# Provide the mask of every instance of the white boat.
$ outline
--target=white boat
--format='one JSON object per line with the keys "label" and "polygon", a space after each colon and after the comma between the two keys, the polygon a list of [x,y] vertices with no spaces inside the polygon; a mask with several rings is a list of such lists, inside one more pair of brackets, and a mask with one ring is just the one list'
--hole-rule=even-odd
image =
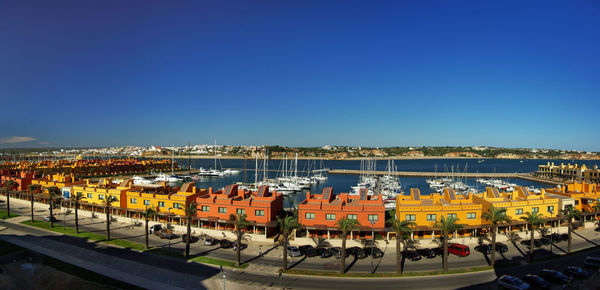
{"label": "white boat", "polygon": [[155,178],[155,182],[165,182],[174,183],[181,182],[184,180],[174,175],[169,175],[162,173]]}
{"label": "white boat", "polygon": [[133,181],[134,185],[152,184],[153,184],[153,181],[149,180],[139,176],[133,176]]}

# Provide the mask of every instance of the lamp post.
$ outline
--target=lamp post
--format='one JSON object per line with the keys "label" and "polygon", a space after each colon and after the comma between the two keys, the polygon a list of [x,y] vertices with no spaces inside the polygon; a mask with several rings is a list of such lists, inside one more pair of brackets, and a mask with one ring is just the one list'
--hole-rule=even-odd
{"label": "lamp post", "polygon": [[374,220],[370,220],[370,221],[372,228],[372,237],[371,254],[371,268],[373,269],[374,251],[374,244],[375,240],[374,231]]}
{"label": "lamp post", "polygon": [[[550,238],[550,243],[551,257],[553,254],[553,248],[552,250],[553,241],[552,230],[551,231]],[[549,212],[551,217],[552,217],[553,212],[551,209]],[[552,229],[552,223],[551,221],[551,230]]]}
{"label": "lamp post", "polygon": [[171,215],[170,210],[173,208],[169,207],[168,210],[168,216],[169,214],[167,228],[168,238],[168,244],[169,252],[171,252],[171,239],[172,231],[170,230],[171,224]]}

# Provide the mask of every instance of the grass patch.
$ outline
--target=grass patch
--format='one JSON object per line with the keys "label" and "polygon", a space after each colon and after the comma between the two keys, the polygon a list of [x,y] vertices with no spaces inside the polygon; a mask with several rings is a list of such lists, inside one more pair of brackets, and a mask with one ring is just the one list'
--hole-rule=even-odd
{"label": "grass patch", "polygon": [[248,263],[245,263],[239,266],[235,266],[235,262],[228,261],[204,256],[198,256],[200,257],[196,257],[189,260],[190,261],[209,264],[223,266],[235,268],[244,268],[248,267]]}
{"label": "grass patch", "polygon": [[424,276],[428,276],[448,274],[455,274],[475,272],[484,271],[493,269],[492,267],[486,266],[478,267],[455,269],[451,269],[447,272],[443,272],[442,270],[435,271],[419,272],[406,272],[400,275],[393,273],[386,272],[378,273],[361,273],[363,272],[355,273],[354,272],[342,274],[336,272],[327,271],[309,270],[291,269],[283,272],[287,274],[304,275],[318,276],[341,277],[371,278],[388,277],[401,277]]}
{"label": "grass patch", "polygon": [[63,228],[62,226],[58,226],[55,222],[55,227],[51,228],[49,222],[34,220],[34,222],[28,221],[24,221],[20,224],[28,225],[48,230],[55,232],[64,234],[76,237],[83,238],[93,241],[114,245],[130,249],[133,249],[142,251],[145,249],[144,245],[138,243],[125,240],[117,239],[113,239],[107,242],[107,236],[95,233],[80,231],[80,233],[76,233],[75,229],[70,227]]}
{"label": "grass patch", "polygon": [[[8,215],[7,211],[1,210],[0,211],[0,219],[5,219],[9,218]],[[20,215],[15,214],[11,212],[10,218],[18,217]]]}
{"label": "grass patch", "polygon": [[6,255],[9,254],[14,253],[25,250],[25,249],[11,243],[6,242],[2,240],[0,240],[0,256]]}

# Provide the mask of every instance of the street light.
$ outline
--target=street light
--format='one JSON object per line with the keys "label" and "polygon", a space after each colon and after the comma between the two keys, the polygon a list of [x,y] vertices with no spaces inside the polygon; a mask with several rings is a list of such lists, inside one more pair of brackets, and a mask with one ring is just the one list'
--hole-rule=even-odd
{"label": "street light", "polygon": [[370,220],[370,221],[372,228],[372,237],[371,254],[371,268],[373,269],[374,251],[374,244],[375,240],[374,233],[374,225],[375,221],[374,220]]}

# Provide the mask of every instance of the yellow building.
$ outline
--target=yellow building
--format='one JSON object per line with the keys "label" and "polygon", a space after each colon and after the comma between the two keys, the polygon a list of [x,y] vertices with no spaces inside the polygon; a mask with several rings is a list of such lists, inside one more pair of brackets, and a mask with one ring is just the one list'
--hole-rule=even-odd
{"label": "yellow building", "polygon": [[32,184],[38,184],[41,186],[42,190],[47,191],[47,188],[55,186],[60,189],[64,187],[68,187],[80,184],[84,184],[86,182],[79,180],[75,180],[74,176],[70,173],[69,175],[57,173],[57,174],[50,175],[40,178],[32,180]]}
{"label": "yellow building", "polygon": [[133,180],[131,179],[125,180],[119,184],[113,183],[111,178],[105,178],[107,179],[102,179],[97,183],[93,183],[88,180],[85,184],[73,186],[72,191],[73,194],[81,193],[84,198],[83,201],[89,204],[100,205],[104,205],[105,200],[110,194],[117,199],[110,204],[114,207],[126,208],[126,192],[132,188],[133,184]]}
{"label": "yellow building", "polygon": [[[487,187],[485,192],[473,196],[474,201],[483,205],[483,213],[487,212],[492,205],[497,208],[507,208],[506,213],[514,223],[523,223],[522,217],[526,216],[526,212],[537,212],[546,218],[555,218],[560,210],[559,199],[551,196],[547,196],[543,191],[539,194],[535,194],[530,192],[524,187],[517,186],[513,192],[509,193],[500,193],[497,188],[491,187]],[[489,224],[488,220],[482,219],[482,224]]]}
{"label": "yellow building", "polygon": [[552,162],[553,163],[549,162],[545,165],[539,165],[536,174],[541,177],[548,178],[557,178],[581,181],[588,182],[600,182],[600,170],[596,164],[591,168],[587,167],[584,163],[583,165],[575,164],[574,165],[561,163],[560,165],[556,165]]}
{"label": "yellow building", "polygon": [[587,183],[584,182],[580,183],[571,183],[564,186],[559,186],[555,188],[547,189],[544,190],[545,192],[559,195],[564,196],[571,198],[575,200],[575,208],[583,212],[594,212],[594,205],[599,204],[600,194],[600,188],[597,184],[591,183]]}
{"label": "yellow building", "polygon": [[126,192],[126,206],[128,209],[139,210],[144,210],[148,207],[156,209],[161,213],[169,213],[176,215],[185,216],[185,208],[189,206],[190,203],[195,202],[197,195],[206,190],[200,190],[195,187],[194,183],[190,182],[182,185],[181,188],[167,186],[165,183],[159,184],[139,185]]}

